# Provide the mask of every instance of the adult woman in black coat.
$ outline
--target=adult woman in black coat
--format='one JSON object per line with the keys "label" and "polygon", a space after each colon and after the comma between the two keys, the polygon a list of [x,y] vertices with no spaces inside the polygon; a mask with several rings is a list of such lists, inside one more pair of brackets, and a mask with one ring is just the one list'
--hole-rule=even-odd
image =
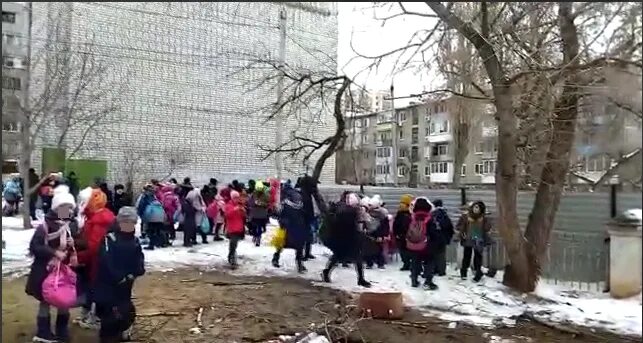
{"label": "adult woman in black coat", "polygon": [[330,275],[339,262],[350,261],[354,262],[358,276],[358,285],[367,288],[371,286],[369,282],[365,280],[360,245],[360,235],[358,226],[359,206],[359,199],[356,194],[352,193],[345,196],[345,201],[339,203],[337,209],[332,225],[330,236],[327,246],[333,253],[328,262],[327,266],[322,272],[322,278],[324,282],[331,282]]}

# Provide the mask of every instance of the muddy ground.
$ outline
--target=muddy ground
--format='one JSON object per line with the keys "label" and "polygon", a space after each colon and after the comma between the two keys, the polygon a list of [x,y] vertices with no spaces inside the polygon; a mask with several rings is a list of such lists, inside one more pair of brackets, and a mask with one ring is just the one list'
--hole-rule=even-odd
{"label": "muddy ground", "polygon": [[[137,342],[179,343],[188,342],[266,342],[277,339],[281,335],[291,335],[310,331],[311,326],[316,331],[345,339],[334,341],[351,342],[402,342],[406,343],[445,342],[590,342],[603,343],[636,341],[632,338],[593,332],[587,329],[566,327],[562,330],[527,321],[519,321],[515,327],[491,330],[460,324],[454,329],[448,327],[449,323],[435,318],[425,317],[412,310],[407,310],[404,320],[392,322],[360,318],[354,309],[355,300],[349,294],[324,287],[315,287],[307,280],[254,277],[239,277],[221,272],[202,272],[190,269],[162,273],[158,272],[150,273],[137,281],[135,288],[135,301],[139,315],[132,334]],[[35,326],[36,301],[24,294],[24,278],[9,281],[3,279],[2,300],[2,343],[30,342]],[[73,342],[86,343],[97,342],[96,333],[72,325]],[[196,321],[201,310],[200,333],[190,333],[191,329],[199,326]]]}

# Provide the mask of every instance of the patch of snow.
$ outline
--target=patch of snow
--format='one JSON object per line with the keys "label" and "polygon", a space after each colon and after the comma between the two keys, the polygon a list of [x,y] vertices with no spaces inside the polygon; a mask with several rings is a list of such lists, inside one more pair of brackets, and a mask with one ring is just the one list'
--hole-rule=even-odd
{"label": "patch of snow", "polygon": [[[560,322],[570,322],[578,325],[609,330],[623,334],[641,335],[643,326],[641,296],[631,299],[619,300],[610,298],[607,294],[591,292],[576,292],[566,287],[541,283],[532,296],[517,295],[499,282],[499,275],[495,279],[485,278],[479,283],[460,280],[458,271],[448,269],[446,277],[436,277],[435,282],[440,288],[434,292],[410,287],[409,273],[399,271],[399,263],[392,263],[383,270],[365,270],[366,278],[374,284],[370,291],[398,291],[403,293],[405,305],[419,309],[427,315],[435,316],[450,322],[464,322],[485,327],[511,326],[515,324],[516,318],[526,312],[544,319]],[[317,284],[356,293],[366,290],[358,286],[354,268],[337,268],[332,272],[332,284],[320,283],[320,272],[325,267],[330,251],[321,245],[313,246],[313,254],[318,258],[306,262],[309,273],[301,275],[296,272],[294,250],[284,250],[281,259],[281,268],[272,268],[271,259],[274,249],[268,244],[276,226],[274,222],[269,227],[260,247],[256,247],[247,239],[238,245],[238,260],[240,268],[230,273],[241,275],[254,275],[307,278]],[[149,270],[169,270],[184,266],[198,266],[207,269],[219,269],[226,265],[228,244],[224,242],[212,242],[207,245],[201,244],[189,249],[178,246],[144,252]],[[3,238],[7,243],[7,247],[3,252],[3,276],[7,267],[15,271],[29,266],[30,260],[27,255],[27,249],[33,230],[8,230],[3,227]]]}
{"label": "patch of snow", "polygon": [[3,216],[2,219],[2,226],[3,232],[5,229],[22,230],[23,228],[23,221],[22,217],[9,217]]}

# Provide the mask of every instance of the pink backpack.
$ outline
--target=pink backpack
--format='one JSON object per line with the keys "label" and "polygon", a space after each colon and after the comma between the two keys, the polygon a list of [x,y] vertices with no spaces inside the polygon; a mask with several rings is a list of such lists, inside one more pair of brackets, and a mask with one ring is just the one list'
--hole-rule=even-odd
{"label": "pink backpack", "polygon": [[430,213],[426,217],[421,220],[416,220],[418,219],[414,216],[409,228],[406,234],[406,246],[408,250],[415,252],[424,252],[428,245],[428,240],[426,232],[426,228],[427,224],[431,218]]}
{"label": "pink backpack", "polygon": [[42,292],[43,300],[50,305],[60,309],[68,309],[73,307],[77,302],[76,279],[76,274],[69,266],[59,261],[55,261],[49,274],[42,283]]}

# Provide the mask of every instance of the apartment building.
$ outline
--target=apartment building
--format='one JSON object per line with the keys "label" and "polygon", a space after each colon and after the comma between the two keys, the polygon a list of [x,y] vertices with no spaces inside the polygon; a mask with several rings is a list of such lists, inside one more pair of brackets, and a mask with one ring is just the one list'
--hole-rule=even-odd
{"label": "apartment building", "polygon": [[29,13],[24,3],[2,2],[2,130],[2,146],[3,174],[17,172],[17,159],[19,155],[19,120],[21,105],[25,99],[26,86],[28,81],[27,56],[27,40],[29,33]]}
{"label": "apartment building", "polygon": [[[299,70],[332,73],[336,72],[337,30],[337,6],[335,2],[260,2],[244,3],[224,2],[110,3],[98,2],[40,3],[33,2],[34,51],[43,49],[43,41],[50,36],[51,26],[55,24],[71,54],[80,54],[91,46],[93,56],[108,70],[101,81],[115,83],[126,90],[118,94],[118,106],[98,132],[87,137],[85,147],[76,153],[75,158],[107,161],[108,180],[122,180],[128,165],[122,161],[133,152],[148,154],[153,157],[142,159],[135,178],[142,180],[167,175],[169,166],[180,158],[180,166],[170,168],[175,175],[191,176],[194,183],[203,183],[215,175],[221,182],[262,178],[275,175],[293,179],[307,171],[299,156],[292,158],[283,153],[277,158],[263,159],[265,153],[258,146],[274,147],[296,135],[321,140],[333,134],[335,129],[332,112],[323,107],[322,99],[311,100],[308,109],[297,116],[284,116],[280,122],[273,120],[264,123],[267,110],[278,98],[273,82],[264,82],[275,73],[265,68],[249,67],[256,59],[284,57],[287,64]],[[321,175],[322,182],[333,182],[335,175],[335,160],[328,160]],[[56,144],[56,126],[42,136],[42,146]],[[78,128],[67,135],[70,147],[82,133]],[[32,69],[33,78],[48,78],[46,70]],[[107,88],[102,84],[94,84],[92,90]],[[322,152],[320,152],[311,156],[311,166]],[[39,151],[34,151],[34,163],[40,160]]]}
{"label": "apartment building", "polygon": [[390,91],[359,89],[361,90],[351,90],[350,95],[345,97],[342,99],[343,103],[344,113],[350,114],[354,112],[365,113],[375,113],[392,109],[391,95]]}
{"label": "apartment building", "polygon": [[357,185],[362,184],[368,185],[375,184],[376,148],[377,133],[376,126],[377,113],[356,113],[346,118],[347,132],[347,137],[342,150],[336,152],[336,183],[345,183]]}

